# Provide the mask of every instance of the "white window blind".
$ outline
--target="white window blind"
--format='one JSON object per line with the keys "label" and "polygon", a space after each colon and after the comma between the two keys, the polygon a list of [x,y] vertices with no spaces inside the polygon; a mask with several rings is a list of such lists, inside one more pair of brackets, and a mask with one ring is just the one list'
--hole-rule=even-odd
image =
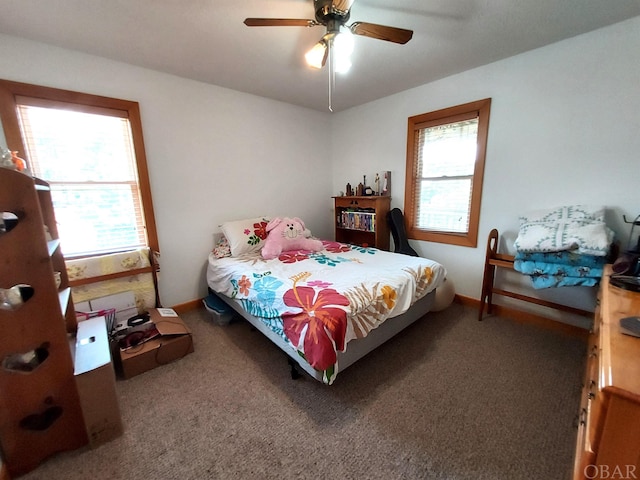
{"label": "white window blind", "polygon": [[478,117],[430,126],[418,126],[415,138],[415,182],[416,228],[423,230],[458,233],[467,233],[469,229],[473,180],[477,151]]}
{"label": "white window blind", "polygon": [[89,111],[72,110],[58,102],[48,102],[35,99],[21,98],[18,103],[18,111],[31,169],[34,175],[50,183],[60,239],[65,256],[70,257],[119,251],[145,246],[147,242],[130,124],[126,111],[98,108],[82,108]]}

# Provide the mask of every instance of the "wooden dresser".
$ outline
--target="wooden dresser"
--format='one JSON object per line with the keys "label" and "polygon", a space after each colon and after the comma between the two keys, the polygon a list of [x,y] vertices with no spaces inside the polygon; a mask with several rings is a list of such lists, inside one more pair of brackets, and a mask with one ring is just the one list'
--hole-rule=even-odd
{"label": "wooden dresser", "polygon": [[580,404],[578,434],[573,479],[640,479],[640,338],[629,336],[621,333],[619,322],[621,318],[640,315],[640,294],[612,286],[609,282],[610,267],[608,267],[602,280],[599,293],[599,302],[596,310],[593,331],[589,338],[587,364]]}

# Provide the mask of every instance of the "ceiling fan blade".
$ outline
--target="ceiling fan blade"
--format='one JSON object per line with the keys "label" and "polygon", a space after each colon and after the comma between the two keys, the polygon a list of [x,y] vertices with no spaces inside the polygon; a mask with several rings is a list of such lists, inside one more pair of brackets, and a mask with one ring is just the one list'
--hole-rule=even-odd
{"label": "ceiling fan blade", "polygon": [[244,24],[251,27],[260,26],[294,26],[309,27],[319,25],[315,20],[307,19],[290,19],[268,18],[247,18],[244,20]]}
{"label": "ceiling fan blade", "polygon": [[405,44],[413,37],[413,31],[399,28],[363,22],[354,22],[349,28],[352,33],[368,37],[392,42],[401,44]]}

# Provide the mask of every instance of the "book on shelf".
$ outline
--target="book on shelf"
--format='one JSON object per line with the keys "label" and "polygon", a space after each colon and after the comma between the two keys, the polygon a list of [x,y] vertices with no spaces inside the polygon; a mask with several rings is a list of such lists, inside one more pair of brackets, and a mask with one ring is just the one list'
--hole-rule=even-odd
{"label": "book on shelf", "polygon": [[343,211],[340,217],[339,224],[341,228],[371,232],[375,232],[375,212],[351,211]]}

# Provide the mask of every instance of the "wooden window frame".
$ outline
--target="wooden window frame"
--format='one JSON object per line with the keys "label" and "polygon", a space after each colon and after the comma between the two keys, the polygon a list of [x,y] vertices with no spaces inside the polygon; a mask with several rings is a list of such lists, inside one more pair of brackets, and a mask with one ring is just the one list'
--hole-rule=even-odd
{"label": "wooden window frame", "polygon": [[139,104],[136,102],[53,88],[5,80],[0,79],[0,118],[9,150],[18,150],[21,156],[28,155],[22,136],[17,110],[19,96],[69,104],[74,104],[74,108],[78,111],[95,112],[97,108],[105,108],[111,110],[119,110],[127,113],[131,129],[133,146],[135,154],[139,188],[142,201],[145,226],[148,245],[152,252],[159,252],[159,245],[144,144]]}
{"label": "wooden window frame", "polygon": [[[486,151],[489,123],[491,98],[485,99],[414,116],[408,118],[405,193],[405,217],[407,234],[408,238],[419,240],[471,247],[477,247],[478,232]],[[424,128],[450,123],[474,113],[478,116],[477,150],[473,177],[470,207],[468,232],[464,233],[419,229],[416,224],[416,192],[417,180],[415,175],[417,158],[416,151],[417,131]]]}

